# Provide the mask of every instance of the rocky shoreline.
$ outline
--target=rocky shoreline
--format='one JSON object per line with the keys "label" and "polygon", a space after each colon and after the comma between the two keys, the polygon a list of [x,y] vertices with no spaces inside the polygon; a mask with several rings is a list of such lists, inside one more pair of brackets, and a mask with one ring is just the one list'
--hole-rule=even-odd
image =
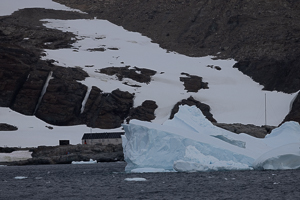
{"label": "rocky shoreline", "polygon": [[71,164],[72,161],[89,161],[90,159],[97,160],[97,162],[111,162],[124,161],[124,157],[122,145],[112,145],[112,144],[105,146],[100,144],[92,145],[83,145],[79,144],[77,145],[73,145],[51,146],[40,146],[36,148],[22,148],[12,147],[0,148],[0,153],[9,153],[15,151],[25,150],[29,150],[32,154],[32,158],[25,160],[9,162],[0,162],[0,165],[30,165],[53,164]]}

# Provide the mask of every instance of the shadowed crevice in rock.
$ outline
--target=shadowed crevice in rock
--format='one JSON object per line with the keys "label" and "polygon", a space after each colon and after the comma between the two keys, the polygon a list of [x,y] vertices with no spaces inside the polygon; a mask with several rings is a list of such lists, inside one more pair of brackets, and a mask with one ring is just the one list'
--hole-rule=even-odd
{"label": "shadowed crevice in rock", "polygon": [[12,106],[11,105],[11,109],[22,114],[27,115],[33,115],[36,107],[37,107],[38,101],[42,92],[42,90],[46,82],[49,72],[47,71],[37,70],[33,70],[35,71],[30,72],[26,81],[22,86],[22,87],[16,96],[15,100]]}
{"label": "shadowed crevice in rock", "polygon": [[214,116],[210,113],[210,109],[209,105],[202,103],[196,100],[195,100],[192,96],[187,99],[185,99],[181,101],[174,105],[173,110],[172,108],[171,114],[169,119],[173,119],[175,114],[179,111],[179,105],[186,105],[191,106],[195,105],[196,107],[200,109],[203,114],[208,120],[212,122],[216,122],[216,120],[212,117]]}
{"label": "shadowed crevice in rock", "polygon": [[118,77],[119,81],[122,81],[124,77],[125,78],[129,78],[138,82],[143,83],[150,83],[151,79],[151,75],[152,76],[156,74],[156,71],[148,69],[142,68],[134,67],[130,69],[131,66],[126,66],[124,67],[109,67],[100,69],[99,72],[102,73],[112,76],[112,75],[116,75]]}
{"label": "shadowed crevice in rock", "polygon": [[201,77],[194,75],[190,75],[187,73],[181,73],[181,75],[185,75],[188,77],[180,77],[180,81],[184,82],[185,91],[186,89],[189,92],[197,92],[201,89],[208,89],[208,83],[206,82],[202,82],[202,77]]}
{"label": "shadowed crevice in rock", "polygon": [[157,107],[158,107],[155,101],[149,100],[145,100],[142,104],[142,105],[135,108],[132,108],[130,111],[129,116],[126,120],[128,124],[131,119],[137,119],[143,121],[149,121],[149,122],[154,119],[155,119],[155,115],[154,113]]}

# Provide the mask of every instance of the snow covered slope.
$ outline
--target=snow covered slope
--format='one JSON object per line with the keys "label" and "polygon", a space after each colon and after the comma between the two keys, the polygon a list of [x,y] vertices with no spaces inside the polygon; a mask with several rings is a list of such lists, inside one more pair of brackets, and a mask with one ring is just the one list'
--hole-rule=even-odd
{"label": "snow covered slope", "polygon": [[[207,104],[211,107],[211,111],[217,121],[225,123],[240,123],[261,125],[265,123],[264,106],[264,98],[267,93],[267,125],[278,125],[289,111],[290,102],[296,94],[286,94],[279,92],[270,92],[262,91],[262,86],[232,67],[236,61],[232,60],[216,60],[211,56],[196,58],[186,56],[173,52],[168,52],[157,44],[152,43],[150,38],[143,36],[139,33],[130,32],[105,20],[96,19],[84,20],[66,20],[47,19],[43,20],[45,27],[71,32],[77,35],[73,47],[68,49],[51,50],[45,49],[46,56],[41,59],[55,59],[57,65],[68,67],[80,67],[88,73],[90,77],[81,82],[89,87],[96,86],[106,93],[118,88],[135,94],[134,107],[139,106],[145,100],[154,100],[158,106],[155,112],[156,118],[152,122],[160,125],[167,120],[175,103],[192,96],[197,100]],[[0,108],[0,122],[5,122],[17,126],[20,130],[13,132],[0,132],[0,146],[23,146],[56,145],[59,139],[70,139],[72,144],[80,143],[82,133],[91,131],[87,126],[64,127],[53,126],[53,130],[46,128],[47,124],[33,117],[23,116],[6,108]],[[100,69],[113,66],[118,67],[128,66],[151,69],[157,71],[149,84],[137,82],[131,79],[126,79],[119,81],[117,77],[98,73]],[[8,15],[21,8],[39,7],[62,10],[72,10],[64,6],[48,0],[29,0],[15,1],[1,0],[0,15]],[[203,81],[208,83],[209,89],[201,89],[197,93],[184,90],[183,82],[180,81],[180,77],[186,77],[180,73],[186,73],[203,77]],[[125,82],[131,85],[139,85],[142,87],[132,87],[124,84]],[[101,48],[105,51],[91,51],[92,49]],[[218,66],[222,70],[217,70],[210,66]]]}
{"label": "snow covered slope", "polygon": [[[58,65],[69,67],[81,66],[91,76],[81,83],[83,83],[89,86],[98,85],[105,92],[110,92],[116,88],[136,94],[134,102],[135,107],[139,106],[145,100],[153,100],[157,102],[156,119],[152,122],[162,123],[168,119],[172,107],[179,101],[192,96],[197,100],[210,105],[212,114],[218,122],[227,123],[240,123],[261,125],[265,123],[264,119],[264,102],[265,94],[267,94],[267,103],[268,107],[267,112],[268,117],[267,121],[269,125],[278,125],[283,119],[289,111],[290,102],[295,95],[286,94],[277,92],[270,92],[262,91],[262,86],[256,83],[250,78],[244,75],[236,69],[232,68],[235,62],[234,60],[214,60],[212,56],[196,58],[186,56],[164,50],[157,44],[152,43],[150,39],[138,33],[130,32],[105,20],[60,20],[46,19],[44,25],[49,28],[55,28],[64,31],[72,32],[77,35],[78,40],[71,49],[45,50],[47,55],[42,59],[52,59],[56,60]],[[112,66],[117,67],[122,67],[127,66],[151,69],[157,71],[157,74],[152,77],[152,81],[148,84],[142,84],[130,79],[119,81],[116,76],[109,76],[104,74],[98,73],[99,69]],[[179,77],[183,77],[182,72],[203,77],[203,81],[208,83],[209,89],[202,89],[195,93],[184,90],[183,83],[179,81]],[[138,88],[122,84],[126,82],[132,85],[136,84],[142,86]],[[96,48],[105,48],[104,52],[94,51],[89,51]],[[217,66],[222,67],[220,71],[207,66]]]}

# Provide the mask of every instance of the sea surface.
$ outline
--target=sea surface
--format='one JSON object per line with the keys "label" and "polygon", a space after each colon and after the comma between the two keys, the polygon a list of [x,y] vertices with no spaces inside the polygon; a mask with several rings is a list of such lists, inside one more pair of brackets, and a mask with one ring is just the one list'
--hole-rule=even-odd
{"label": "sea surface", "polygon": [[[234,171],[212,172],[190,173],[178,173],[174,172],[164,173],[125,173],[124,170],[126,163],[121,162],[117,163],[103,163],[79,165],[42,165],[20,166],[0,166],[0,200],[37,199],[41,200],[46,199],[66,199],[70,200],[77,199],[248,199],[300,199],[300,170],[262,171]],[[147,181],[127,181],[128,178],[142,178]]]}

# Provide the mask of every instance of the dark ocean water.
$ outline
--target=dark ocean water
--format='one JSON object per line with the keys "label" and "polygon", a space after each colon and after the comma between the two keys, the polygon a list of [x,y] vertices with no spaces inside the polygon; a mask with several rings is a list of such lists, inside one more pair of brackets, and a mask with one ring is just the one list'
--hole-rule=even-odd
{"label": "dark ocean water", "polygon": [[[99,164],[81,165],[49,165],[27,166],[8,166],[0,167],[0,200],[23,199],[98,199],[300,199],[300,170],[270,171],[239,171],[192,173],[150,173],[136,174],[124,172],[125,163],[97,163]],[[144,178],[148,181],[126,181],[125,178]],[[24,179],[14,179],[19,176],[28,177]]]}

